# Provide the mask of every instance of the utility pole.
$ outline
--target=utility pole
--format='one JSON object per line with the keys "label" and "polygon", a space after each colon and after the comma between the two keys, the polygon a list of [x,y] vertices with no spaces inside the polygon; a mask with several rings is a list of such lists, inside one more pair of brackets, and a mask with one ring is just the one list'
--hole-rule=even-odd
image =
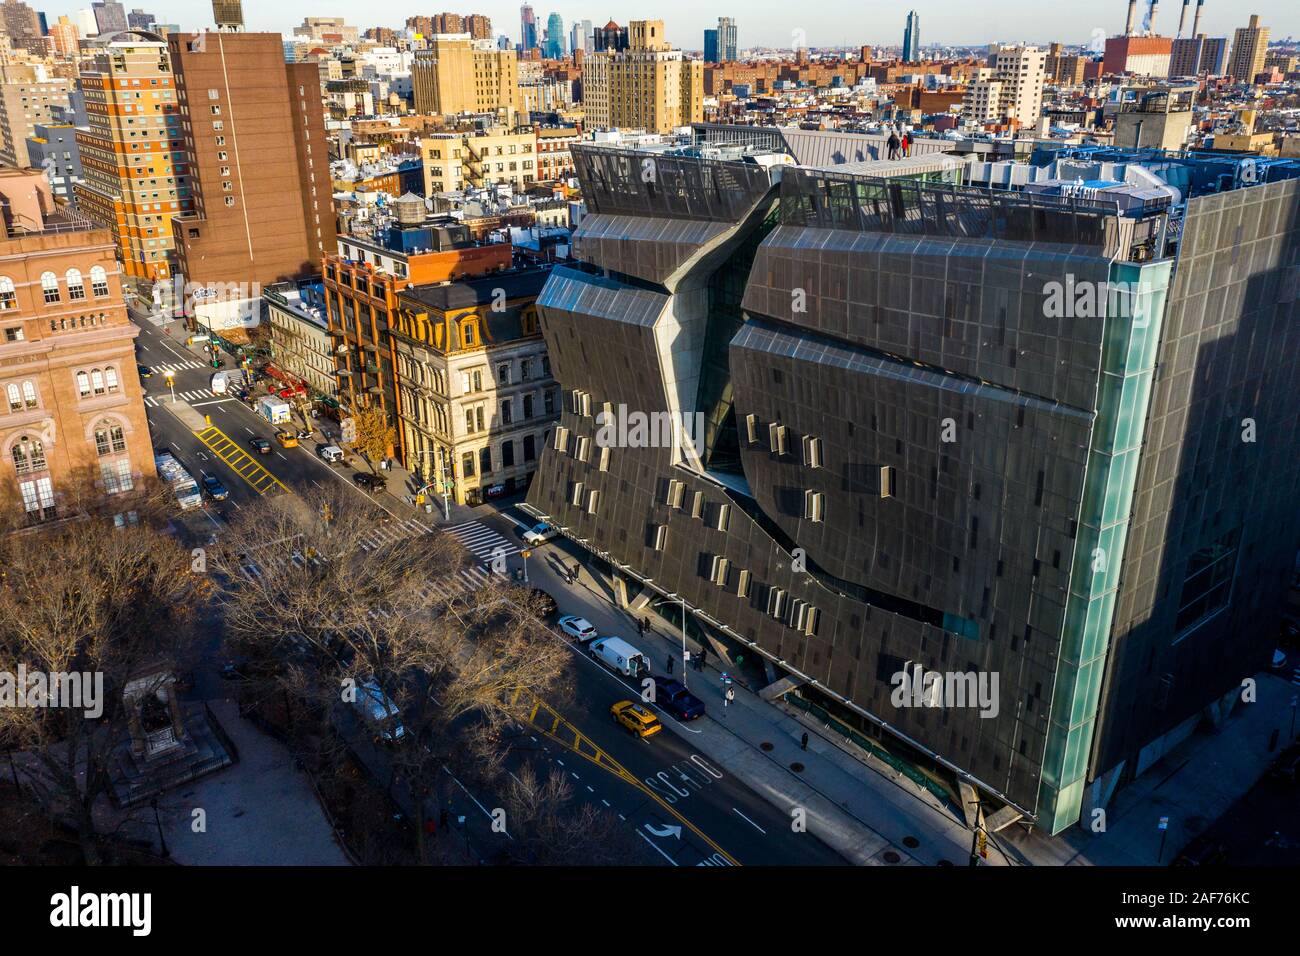
{"label": "utility pole", "polygon": [[681,598],[682,614],[681,635],[682,639],[682,681],[683,687],[687,687],[687,675],[689,656],[686,645],[686,625],[687,607],[685,599]]}

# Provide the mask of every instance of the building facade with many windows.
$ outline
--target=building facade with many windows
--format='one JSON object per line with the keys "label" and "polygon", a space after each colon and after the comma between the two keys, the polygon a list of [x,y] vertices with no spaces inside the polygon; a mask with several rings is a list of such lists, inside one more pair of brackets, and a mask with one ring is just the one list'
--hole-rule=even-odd
{"label": "building facade with many windows", "polygon": [[408,287],[400,296],[394,325],[390,332],[398,374],[399,418],[410,467],[432,484],[432,494],[448,493],[458,504],[473,504],[492,496],[489,492],[505,494],[527,486],[558,413],[559,395],[537,319],[536,300],[550,270],[529,269],[441,285]]}
{"label": "building facade with many windows", "polygon": [[135,488],[141,480],[154,475],[153,452],[135,360],[134,341],[139,332],[126,315],[112,232],[55,204],[45,177],[39,171],[0,170],[0,195],[4,202],[4,220],[0,235],[0,498],[33,524],[75,516],[91,504]]}
{"label": "building facade with many windows", "polygon": [[79,210],[113,228],[126,276],[146,284],[173,276],[176,263],[173,218],[191,213],[193,205],[184,146],[181,112],[166,44],[134,40],[113,42],[101,50],[80,76],[86,103],[87,127],[77,133],[84,180],[76,189]]}
{"label": "building facade with many windows", "polygon": [[[549,354],[567,401],[529,492],[529,508],[582,547],[619,593],[690,611],[689,629],[734,661],[739,678],[856,727],[866,746],[903,754],[952,790],[1057,833],[1082,819],[1199,727],[1232,719],[1244,679],[1266,669],[1300,535],[1300,460],[1293,454],[1300,425],[1297,272],[1300,268],[1300,161],[1272,163],[1257,177],[1253,157],[1168,157],[1091,147],[1034,157],[1048,172],[1022,191],[909,180],[910,158],[861,170],[762,164],[671,149],[631,151],[585,144],[573,147],[587,212],[573,240],[582,268],[556,266],[538,301]],[[951,689],[998,679],[986,705],[919,692],[934,673]],[[1085,199],[1071,190],[1084,164],[1103,163],[1117,181]],[[642,414],[680,427],[603,433],[604,421]],[[899,679],[914,681],[918,692],[898,697]]]}

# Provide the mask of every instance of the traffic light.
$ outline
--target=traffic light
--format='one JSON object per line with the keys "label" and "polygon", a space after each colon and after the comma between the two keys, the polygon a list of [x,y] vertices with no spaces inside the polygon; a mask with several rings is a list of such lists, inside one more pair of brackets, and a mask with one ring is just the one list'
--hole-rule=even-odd
{"label": "traffic light", "polygon": [[977,846],[980,857],[987,860],[988,859],[987,838],[984,829],[979,829],[977,837]]}

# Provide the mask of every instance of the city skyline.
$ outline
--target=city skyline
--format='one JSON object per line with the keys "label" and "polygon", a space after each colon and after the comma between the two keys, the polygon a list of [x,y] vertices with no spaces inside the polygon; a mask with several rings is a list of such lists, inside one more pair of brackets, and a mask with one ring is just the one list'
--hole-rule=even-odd
{"label": "city skyline", "polygon": [[[908,9],[914,9],[928,26],[922,33],[925,45],[955,46],[1018,42],[1087,45],[1099,29],[1108,37],[1123,31],[1126,5],[1118,0],[1077,9],[1048,7],[1018,0],[976,10],[955,0],[939,0],[911,8],[905,6],[846,17],[833,8],[804,9],[793,18],[786,5],[766,0],[741,7],[724,3],[708,7],[674,1],[651,6],[621,2],[601,8],[582,4],[532,4],[541,27],[552,12],[560,15],[566,24],[587,19],[595,23],[651,18],[664,20],[669,43],[682,49],[700,50],[704,30],[715,26],[718,16],[733,16],[744,35],[741,48],[763,47],[789,49],[798,30],[811,47],[899,46]],[[364,30],[373,26],[403,27],[406,19],[425,10],[416,3],[388,1],[370,6],[363,22],[354,10],[339,11],[339,5],[308,0],[288,0],[271,8],[249,6],[245,11],[247,30],[290,34],[305,16],[343,15],[349,24]],[[1240,9],[1209,0],[1202,15],[1202,31],[1208,36],[1229,36],[1257,13],[1275,42],[1300,36],[1300,10],[1284,0],[1260,0]],[[212,24],[210,0],[176,0],[141,5],[164,22],[177,22],[186,30]],[[492,20],[494,36],[504,34],[518,42],[521,4],[497,0],[469,5]],[[53,24],[61,13],[75,19],[76,11],[89,8],[89,4],[34,5]],[[1166,4],[1157,19],[1158,32],[1172,36],[1177,28],[1178,4]],[[142,4],[125,3],[130,10]]]}

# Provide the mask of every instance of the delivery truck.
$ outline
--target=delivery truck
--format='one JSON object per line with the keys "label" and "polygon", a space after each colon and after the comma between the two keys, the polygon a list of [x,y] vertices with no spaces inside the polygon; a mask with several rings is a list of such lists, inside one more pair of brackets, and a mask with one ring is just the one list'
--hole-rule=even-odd
{"label": "delivery truck", "polygon": [[202,506],[202,496],[197,484],[175,457],[166,451],[156,455],[155,463],[158,474],[172,489],[183,511]]}
{"label": "delivery truck", "polygon": [[233,370],[218,371],[212,375],[210,389],[216,395],[226,395],[245,387],[245,375],[242,370],[232,369]]}
{"label": "delivery truck", "polygon": [[272,396],[264,396],[258,403],[259,414],[271,424],[276,425],[288,423],[291,418],[291,409],[289,404],[282,399]]}

